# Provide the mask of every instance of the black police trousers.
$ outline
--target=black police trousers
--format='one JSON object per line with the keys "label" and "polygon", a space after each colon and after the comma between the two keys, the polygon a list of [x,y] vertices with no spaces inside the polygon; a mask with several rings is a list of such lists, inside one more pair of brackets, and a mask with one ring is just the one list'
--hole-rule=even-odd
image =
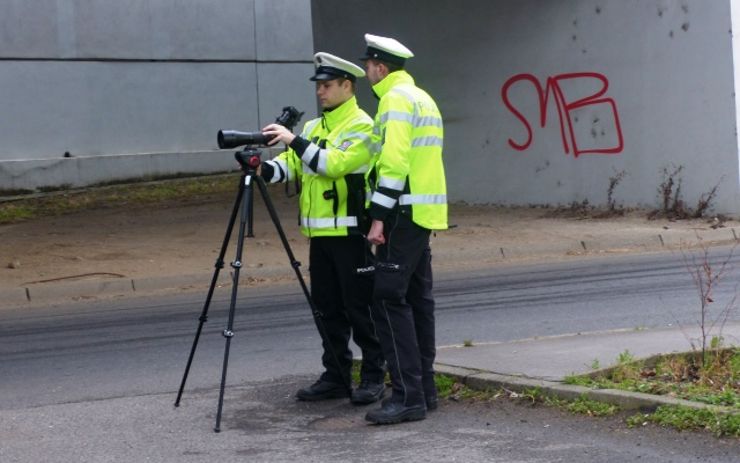
{"label": "black police trousers", "polygon": [[429,244],[430,231],[415,224],[405,214],[396,214],[384,222],[385,244],[378,246],[376,256],[375,286],[373,296],[373,317],[392,381],[392,401],[400,402],[407,406],[425,405],[425,398],[436,398],[433,364],[436,355],[435,336],[434,300],[432,293],[432,283],[431,252]]}
{"label": "black police trousers", "polygon": [[350,334],[362,352],[361,381],[383,382],[384,368],[382,355],[370,312],[373,280],[372,275],[358,270],[371,266],[374,260],[365,238],[361,236],[349,236],[347,237],[315,237],[310,240],[309,258],[312,298],[318,311],[322,314],[321,319],[325,333],[317,320],[317,326],[322,337],[323,352],[322,363],[325,369],[321,379],[326,381],[349,384],[352,361],[352,353],[349,347]]}

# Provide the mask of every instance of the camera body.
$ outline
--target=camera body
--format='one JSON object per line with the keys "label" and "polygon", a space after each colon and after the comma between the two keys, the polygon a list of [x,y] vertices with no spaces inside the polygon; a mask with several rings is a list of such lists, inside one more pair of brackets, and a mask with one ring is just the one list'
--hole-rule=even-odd
{"label": "camera body", "polygon": [[[217,136],[217,141],[219,149],[228,149],[246,145],[266,146],[272,138],[260,132],[245,132],[233,130],[219,130]],[[275,123],[280,124],[292,131],[304,113],[291,106],[283,107],[281,115],[276,118]]]}

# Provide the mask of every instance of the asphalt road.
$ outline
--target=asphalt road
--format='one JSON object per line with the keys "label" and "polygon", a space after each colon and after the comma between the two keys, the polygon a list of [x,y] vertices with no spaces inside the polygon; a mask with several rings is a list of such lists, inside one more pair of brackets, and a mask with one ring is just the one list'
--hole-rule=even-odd
{"label": "asphalt road", "polygon": [[[78,440],[82,446],[77,461],[133,461],[145,454],[153,461],[201,461],[206,456],[227,461],[333,461],[364,461],[381,448],[407,461],[634,461],[640,457],[653,461],[735,461],[739,448],[736,441],[716,441],[709,435],[659,430],[628,430],[618,421],[573,418],[556,411],[501,404],[492,406],[447,403],[425,422],[380,429],[364,425],[363,411],[340,401],[316,406],[297,403],[290,397],[296,388],[313,379],[320,370],[318,337],[297,284],[279,287],[240,290],[229,369],[222,437],[215,441],[211,431],[223,353],[228,291],[217,295],[197,351],[181,408],[172,407],[205,295],[195,292],[172,296],[84,302],[68,305],[0,311],[0,424],[0,461],[52,461],[66,444]],[[482,273],[437,275],[438,345],[459,344],[465,340],[500,341],[584,331],[696,323],[699,297],[680,254],[622,257],[543,265],[501,267]],[[719,306],[730,299],[739,279],[733,274],[719,286],[714,298]],[[69,439],[53,438],[43,423],[51,417],[64,417],[75,425],[53,431]],[[144,450],[155,444],[161,454]]]}

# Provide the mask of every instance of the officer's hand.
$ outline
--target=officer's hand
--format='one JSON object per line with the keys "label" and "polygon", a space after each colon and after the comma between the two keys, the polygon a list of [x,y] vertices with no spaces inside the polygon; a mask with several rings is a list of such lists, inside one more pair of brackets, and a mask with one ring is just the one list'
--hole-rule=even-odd
{"label": "officer's hand", "polygon": [[287,144],[289,144],[294,140],[295,136],[290,130],[283,126],[278,124],[270,124],[262,129],[262,133],[268,136],[274,137],[268,143],[268,145],[274,145],[280,142]]}
{"label": "officer's hand", "polygon": [[385,244],[385,240],[383,232],[384,226],[383,222],[379,220],[373,220],[369,231],[367,236],[367,240],[372,244],[378,245]]}

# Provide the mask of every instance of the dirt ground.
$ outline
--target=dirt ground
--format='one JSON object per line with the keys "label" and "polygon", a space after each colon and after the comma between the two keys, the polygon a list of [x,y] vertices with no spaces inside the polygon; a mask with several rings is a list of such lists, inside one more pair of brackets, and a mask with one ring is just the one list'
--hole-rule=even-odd
{"label": "dirt ground", "polygon": [[[7,288],[101,278],[140,278],[177,275],[210,274],[222,243],[234,199],[233,194],[194,200],[170,201],[151,207],[128,204],[0,226],[0,288]],[[540,208],[512,208],[455,204],[450,206],[450,222],[455,227],[434,236],[432,245],[436,268],[476,268],[542,258],[565,259],[575,256],[655,250],[670,246],[676,247],[681,239],[701,234],[722,232],[720,240],[732,238],[731,231],[739,222],[729,221],[722,230],[713,228],[706,219],[671,222],[664,220],[648,220],[646,211],[631,212],[622,217],[599,219],[579,219]],[[255,197],[254,218],[254,238],[246,240],[243,259],[247,276],[275,275],[266,269],[284,269],[289,273],[288,259],[259,194]],[[307,271],[307,239],[301,236],[297,224],[297,198],[287,198],[282,190],[271,187],[271,196],[297,259],[305,263],[303,270]],[[232,240],[225,259],[228,263],[235,257],[236,247]]]}

